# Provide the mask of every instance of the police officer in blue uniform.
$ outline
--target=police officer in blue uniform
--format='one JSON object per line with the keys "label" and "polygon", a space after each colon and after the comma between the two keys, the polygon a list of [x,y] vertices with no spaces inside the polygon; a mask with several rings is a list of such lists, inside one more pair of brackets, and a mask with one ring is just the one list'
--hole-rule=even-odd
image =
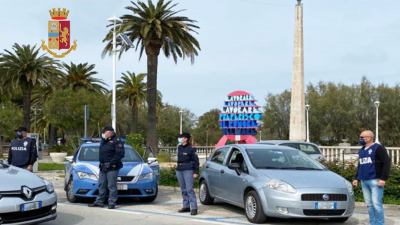
{"label": "police officer in blue uniform", "polygon": [[119,169],[123,168],[122,159],[125,153],[124,150],[124,144],[117,138],[113,128],[110,126],[105,126],[102,131],[102,139],[100,144],[99,157],[100,164],[99,165],[100,171],[98,184],[99,192],[98,196],[93,204],[89,204],[89,207],[104,207],[104,203],[106,199],[107,189],[109,193],[108,201],[108,208],[113,210],[116,206],[118,192],[117,187],[117,181]]}
{"label": "police officer in blue uniform", "polygon": [[361,132],[359,142],[363,146],[359,151],[359,157],[357,171],[353,185],[357,187],[360,180],[363,193],[364,200],[367,205],[368,209],[370,224],[373,225],[383,225],[384,223],[383,194],[386,181],[389,177],[391,162],[388,154],[385,148],[378,143],[374,143],[374,135],[372,131],[368,130]]}
{"label": "police officer in blue uniform", "polygon": [[23,127],[19,127],[16,131],[16,138],[12,140],[10,145],[8,157],[8,163],[14,166],[26,169],[32,172],[33,170],[33,165],[36,161],[38,156],[37,153],[36,143],[35,139],[30,139],[32,138],[27,137],[27,128]]}
{"label": "police officer in blue uniform", "polygon": [[183,199],[183,207],[178,212],[182,213],[189,212],[193,215],[197,215],[197,209],[198,211],[196,196],[194,190],[194,179],[198,177],[199,165],[199,161],[195,147],[194,149],[190,143],[191,134],[187,133],[182,133],[179,137],[178,141],[179,141],[177,162],[176,173],[177,178],[180,185],[181,190]]}

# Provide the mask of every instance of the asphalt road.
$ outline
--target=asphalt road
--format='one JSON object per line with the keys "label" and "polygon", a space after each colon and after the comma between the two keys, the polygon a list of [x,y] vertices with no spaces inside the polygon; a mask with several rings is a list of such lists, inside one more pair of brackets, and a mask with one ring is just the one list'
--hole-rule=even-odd
{"label": "asphalt road", "polygon": [[[148,225],[177,224],[193,225],[210,224],[250,224],[247,220],[242,209],[227,204],[221,203],[211,206],[204,206],[199,203],[199,215],[195,216],[191,216],[186,213],[182,214],[176,212],[181,206],[181,198],[178,189],[168,188],[161,187],[159,197],[152,203],[143,203],[136,201],[122,201],[115,210],[109,210],[105,208],[90,208],[86,206],[88,202],[84,202],[72,204],[67,201],[64,193],[60,184],[55,186],[59,197],[58,212],[58,216],[56,220],[51,222],[43,223],[43,225],[101,225],[144,224]],[[272,219],[264,224],[285,225],[292,225],[294,224],[303,225],[331,224],[329,225],[342,224],[351,225],[368,224],[368,216],[365,206],[358,206],[353,216],[345,223],[335,223],[323,220],[296,220]],[[386,209],[386,225],[400,225],[400,207],[390,207]]]}

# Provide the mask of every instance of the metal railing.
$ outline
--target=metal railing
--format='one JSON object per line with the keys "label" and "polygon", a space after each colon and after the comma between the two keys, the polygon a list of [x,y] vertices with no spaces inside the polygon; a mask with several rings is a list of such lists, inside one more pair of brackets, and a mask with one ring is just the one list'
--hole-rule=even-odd
{"label": "metal railing", "polygon": [[[334,162],[356,161],[358,157],[358,151],[360,148],[360,146],[319,146],[323,155],[327,161],[331,162],[336,161]],[[400,165],[400,147],[386,147],[386,148],[391,159],[393,165]],[[205,156],[206,158],[214,151],[215,147],[213,146],[196,146],[197,151],[198,155]],[[177,147],[159,147],[160,152],[165,152],[172,156],[176,156]]]}
{"label": "metal railing", "polygon": [[[348,161],[353,161],[357,160],[358,156],[358,151],[360,148],[360,146],[319,146],[322,152],[322,153],[327,161],[337,161],[341,162]],[[395,165],[400,165],[400,147],[386,147],[386,148],[391,159],[392,164]]]}

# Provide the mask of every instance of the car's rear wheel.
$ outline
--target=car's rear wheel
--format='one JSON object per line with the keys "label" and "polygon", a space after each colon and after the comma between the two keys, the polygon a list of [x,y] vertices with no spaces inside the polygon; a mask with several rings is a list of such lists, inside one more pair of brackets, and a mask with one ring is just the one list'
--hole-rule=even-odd
{"label": "car's rear wheel", "polygon": [[252,190],[246,194],[245,199],[245,210],[247,219],[252,223],[261,223],[265,222],[266,218],[266,216],[264,213],[261,203],[260,199],[256,191]]}
{"label": "car's rear wheel", "polygon": [[214,199],[210,196],[207,184],[206,184],[205,180],[203,180],[200,182],[199,191],[199,196],[200,202],[204,205],[210,205],[214,203]]}
{"label": "car's rear wheel", "polygon": [[153,196],[145,197],[142,199],[144,203],[145,202],[152,202],[157,198],[158,192],[158,187],[156,187],[155,190],[155,195]]}
{"label": "car's rear wheel", "polygon": [[66,196],[68,201],[72,203],[73,203],[77,202],[77,198],[74,194],[73,191],[73,183],[72,178],[70,178],[67,185],[66,190]]}
{"label": "car's rear wheel", "polygon": [[350,217],[343,217],[339,218],[329,218],[330,221],[335,222],[343,223],[347,221],[349,218]]}

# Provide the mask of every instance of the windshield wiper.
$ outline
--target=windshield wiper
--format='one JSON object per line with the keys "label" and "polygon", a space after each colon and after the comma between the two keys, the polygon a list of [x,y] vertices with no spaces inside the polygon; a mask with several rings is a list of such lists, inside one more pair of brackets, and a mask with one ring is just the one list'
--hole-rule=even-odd
{"label": "windshield wiper", "polygon": [[0,160],[0,163],[1,167],[6,168],[8,168],[10,166],[7,164],[2,160]]}
{"label": "windshield wiper", "polygon": [[260,169],[283,169],[280,167],[273,167],[268,166],[264,167],[257,167]]}

